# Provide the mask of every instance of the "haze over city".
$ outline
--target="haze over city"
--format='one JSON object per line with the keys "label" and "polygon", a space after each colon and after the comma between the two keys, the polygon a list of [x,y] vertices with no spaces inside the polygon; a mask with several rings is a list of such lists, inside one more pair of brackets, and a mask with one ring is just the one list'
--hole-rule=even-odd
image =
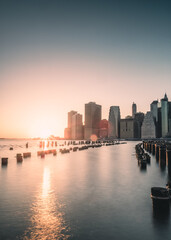
{"label": "haze over city", "polygon": [[16,1],[7,1],[1,1],[0,10],[0,25],[2,36],[1,40],[0,69],[0,108],[1,112],[0,125],[0,137],[45,137],[51,134],[63,137],[64,129],[67,124],[67,112],[75,110],[84,115],[84,104],[93,101],[102,106],[102,118],[108,119],[109,109],[112,105],[120,106],[121,118],[131,114],[131,106],[134,101],[137,105],[137,110],[146,113],[150,108],[150,103],[154,100],[163,98],[165,91],[171,100],[171,47],[170,43],[171,35],[171,17],[170,13],[171,7],[171,1],[48,1],[44,0]]}

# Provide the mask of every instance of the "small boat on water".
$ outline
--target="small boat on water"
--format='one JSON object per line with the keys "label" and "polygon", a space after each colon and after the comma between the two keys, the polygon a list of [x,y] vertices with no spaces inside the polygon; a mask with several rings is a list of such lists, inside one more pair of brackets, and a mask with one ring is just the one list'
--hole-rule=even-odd
{"label": "small boat on water", "polygon": [[169,193],[167,189],[168,188],[158,187],[152,187],[151,190],[151,197],[153,201],[153,204],[154,206],[169,207],[170,199]]}

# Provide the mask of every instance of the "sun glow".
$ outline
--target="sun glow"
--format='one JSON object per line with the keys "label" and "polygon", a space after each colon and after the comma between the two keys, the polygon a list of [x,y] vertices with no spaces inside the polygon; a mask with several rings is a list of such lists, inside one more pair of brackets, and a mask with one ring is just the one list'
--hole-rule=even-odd
{"label": "sun glow", "polygon": [[41,120],[39,121],[34,120],[34,123],[31,124],[29,131],[29,135],[32,137],[38,137],[46,139],[47,138],[52,134],[52,130],[50,128],[50,124],[48,124],[48,121]]}

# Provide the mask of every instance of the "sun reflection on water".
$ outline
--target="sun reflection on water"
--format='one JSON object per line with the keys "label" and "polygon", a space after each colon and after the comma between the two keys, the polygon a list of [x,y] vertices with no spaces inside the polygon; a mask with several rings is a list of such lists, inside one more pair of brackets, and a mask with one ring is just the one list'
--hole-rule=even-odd
{"label": "sun reflection on water", "polygon": [[54,240],[52,239],[63,240],[68,239],[69,235],[67,235],[67,232],[68,228],[65,223],[63,217],[64,214],[61,210],[63,206],[59,202],[55,196],[54,192],[51,187],[51,175],[49,167],[44,169],[43,177],[42,186],[34,204],[32,206],[32,210],[33,214],[31,218],[31,225],[27,230],[24,235],[23,239],[27,240],[29,239],[40,240]]}

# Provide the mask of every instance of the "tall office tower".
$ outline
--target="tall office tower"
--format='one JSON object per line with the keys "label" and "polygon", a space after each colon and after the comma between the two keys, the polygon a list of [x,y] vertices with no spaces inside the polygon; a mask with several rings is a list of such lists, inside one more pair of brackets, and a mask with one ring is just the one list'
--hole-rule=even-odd
{"label": "tall office tower", "polygon": [[156,128],[156,136],[157,138],[159,134],[159,130],[158,127],[159,129],[158,122],[158,100],[153,101],[150,105],[150,109],[153,116],[154,121]]}
{"label": "tall office tower", "polygon": [[111,106],[109,112],[109,125],[108,136],[111,138],[119,138],[120,136],[120,110],[119,106]]}
{"label": "tall office tower", "polygon": [[161,99],[161,121],[162,133],[162,137],[166,137],[168,134],[169,129],[168,128],[168,99],[166,93],[163,99]]}
{"label": "tall office tower", "polygon": [[73,115],[72,118],[72,122],[71,131],[72,133],[71,138],[74,140],[79,140],[83,139],[83,126],[82,119],[82,115],[78,113],[77,113]]}
{"label": "tall office tower", "polygon": [[148,139],[151,138],[156,138],[156,130],[154,120],[153,115],[150,111],[148,112],[147,112],[144,118],[142,125],[142,138]]}
{"label": "tall office tower", "polygon": [[68,112],[68,133],[70,134],[70,138],[68,139],[72,139],[72,116],[76,114],[78,112],[71,110],[73,111]]}
{"label": "tall office tower", "polygon": [[141,129],[144,118],[144,114],[145,113],[139,112],[135,114],[134,119],[134,137],[140,139],[141,137]]}
{"label": "tall office tower", "polygon": [[72,126],[72,116],[78,112],[71,110],[73,111],[68,112],[68,125],[66,129],[65,127],[64,134],[64,138],[67,139],[72,139],[72,128],[71,130]]}
{"label": "tall office tower", "polygon": [[171,102],[168,102],[168,128],[169,128],[168,132],[168,136],[171,137]]}
{"label": "tall office tower", "polygon": [[71,110],[73,111],[68,112],[68,128],[71,128],[72,126],[72,116],[76,114],[78,112]]}
{"label": "tall office tower", "polygon": [[137,111],[137,107],[135,103],[133,101],[132,108],[132,117],[134,118],[135,115]]}
{"label": "tall office tower", "polygon": [[158,100],[156,100],[152,102],[150,106],[150,109],[152,113],[153,117],[156,123],[157,121],[158,123]]}
{"label": "tall office tower", "polygon": [[90,102],[86,104],[85,105],[85,120],[84,135],[84,139],[91,139],[92,134],[93,135],[97,135],[95,136],[99,137],[99,124],[101,120],[101,105],[99,105],[94,102]]}

